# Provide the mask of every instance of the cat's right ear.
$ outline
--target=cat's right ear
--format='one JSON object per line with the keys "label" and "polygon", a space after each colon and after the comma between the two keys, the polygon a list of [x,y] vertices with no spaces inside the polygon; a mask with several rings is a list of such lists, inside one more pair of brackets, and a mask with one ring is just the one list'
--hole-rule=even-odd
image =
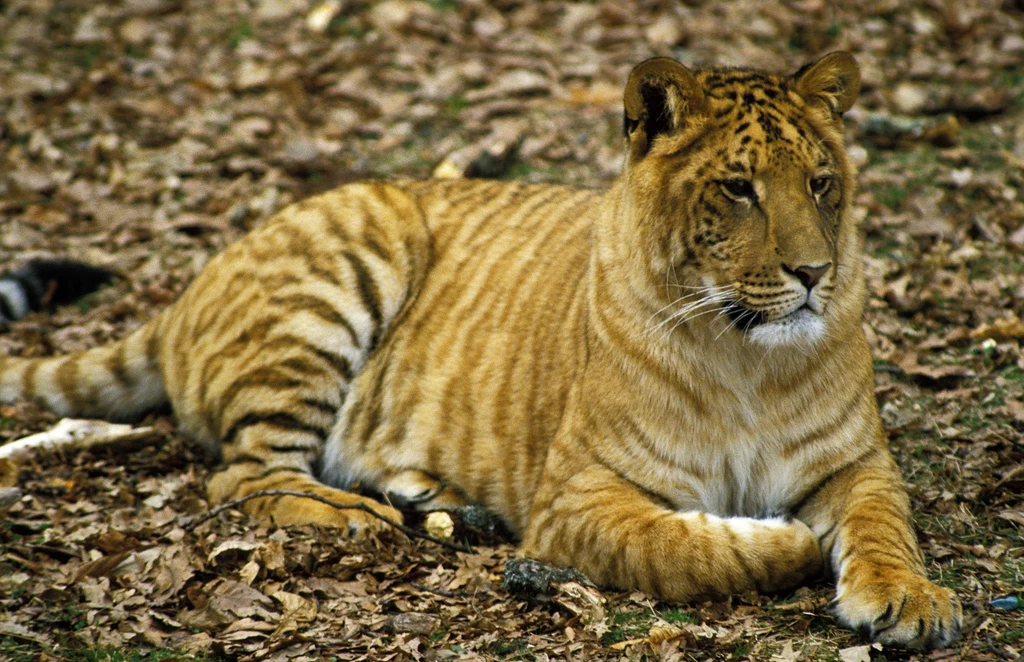
{"label": "cat's right ear", "polygon": [[685,126],[689,119],[704,112],[705,98],[701,86],[692,73],[682,64],[669,58],[659,57],[646,60],[635,67],[629,76],[624,95],[624,129],[629,142],[630,154],[639,158],[646,154],[657,136],[675,133]]}
{"label": "cat's right ear", "polygon": [[839,51],[830,53],[819,60],[800,69],[794,76],[797,92],[810,102],[819,104],[826,108],[833,119],[837,119],[852,106],[859,93],[861,82],[860,70],[855,59],[849,52]]}

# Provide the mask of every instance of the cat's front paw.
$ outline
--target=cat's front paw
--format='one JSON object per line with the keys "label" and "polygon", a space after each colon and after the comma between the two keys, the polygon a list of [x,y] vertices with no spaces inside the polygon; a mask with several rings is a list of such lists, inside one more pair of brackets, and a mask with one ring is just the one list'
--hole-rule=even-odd
{"label": "cat's front paw", "polygon": [[846,573],[839,584],[836,598],[832,604],[833,613],[842,625],[867,635],[875,642],[915,650],[942,648],[957,640],[960,636],[962,613],[960,602],[953,592],[909,571],[874,567]]}

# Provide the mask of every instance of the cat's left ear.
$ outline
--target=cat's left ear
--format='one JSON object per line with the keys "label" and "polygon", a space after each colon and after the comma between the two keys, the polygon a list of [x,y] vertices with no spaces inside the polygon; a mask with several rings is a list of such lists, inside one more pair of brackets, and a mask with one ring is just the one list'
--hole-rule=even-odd
{"label": "cat's left ear", "polygon": [[690,121],[704,113],[705,100],[704,92],[693,74],[682,64],[669,58],[657,57],[645,61],[635,67],[629,76],[624,94],[624,129],[630,145],[630,151],[637,158],[642,158],[649,150],[655,138],[661,135],[671,135],[679,131]]}
{"label": "cat's left ear", "polygon": [[806,101],[823,103],[830,112],[833,117],[837,117],[851,108],[857,97],[860,89],[860,72],[856,61],[850,53],[843,51],[838,51],[828,54],[817,61],[801,68],[794,76],[796,90]]}

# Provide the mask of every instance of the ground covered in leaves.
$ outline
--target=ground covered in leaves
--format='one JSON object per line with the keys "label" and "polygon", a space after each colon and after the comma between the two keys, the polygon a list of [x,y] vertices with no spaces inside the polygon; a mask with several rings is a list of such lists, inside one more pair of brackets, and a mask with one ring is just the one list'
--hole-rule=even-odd
{"label": "ground covered in leaves", "polygon": [[[501,583],[514,546],[489,535],[457,533],[474,544],[468,553],[399,538],[347,543],[328,531],[264,528],[232,510],[189,530],[187,516],[207,511],[203,488],[211,460],[179,436],[167,412],[149,416],[160,443],[40,457],[20,468],[21,499],[7,505],[0,528],[0,658],[7,660],[234,659],[750,659],[770,660],[1020,659],[1024,637],[1024,497],[1024,322],[1024,6],[1018,1],[679,2],[640,0],[577,3],[506,0],[218,0],[192,3],[184,0],[7,0],[0,3],[0,269],[37,257],[74,256],[118,270],[122,278],[77,306],[31,316],[0,331],[0,353],[38,355],[81,349],[121,337],[176,297],[211,255],[289,202],[346,181],[374,176],[450,174],[604,185],[621,167],[621,89],[631,65],[651,55],[790,71],[828,50],[851,49],[864,69],[862,101],[846,116],[852,152],[862,171],[856,212],[866,231],[870,299],[865,327],[877,358],[876,390],[895,454],[905,473],[931,575],[959,592],[965,606],[965,637],[954,649],[921,656],[870,648],[835,625],[825,606],[833,591],[825,584],[771,599],[756,595],[681,607],[559,579],[538,600],[507,593]],[[0,443],[53,426],[56,418],[25,404],[0,408]]]}

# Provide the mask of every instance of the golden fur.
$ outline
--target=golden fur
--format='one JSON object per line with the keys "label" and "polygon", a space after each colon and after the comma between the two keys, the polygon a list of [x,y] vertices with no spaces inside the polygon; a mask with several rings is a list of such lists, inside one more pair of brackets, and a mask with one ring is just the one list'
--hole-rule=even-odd
{"label": "golden fur", "polygon": [[[789,77],[748,70],[688,69],[668,59],[652,59],[633,70],[624,95],[629,157],[623,174],[607,192],[490,181],[377,182],[349,185],[292,206],[212,260],[176,304],[120,343],[58,359],[0,359],[0,399],[31,398],[60,413],[124,418],[169,399],[184,431],[222,452],[224,464],[208,486],[211,499],[220,502],[266,488],[299,489],[343,502],[363,502],[397,520],[402,516],[389,506],[349,490],[356,484],[424,509],[475,501],[498,513],[522,538],[522,553],[550,563],[576,566],[598,582],[676,600],[748,590],[785,591],[826,570],[839,578],[835,610],[841,622],[886,643],[920,648],[946,645],[960,632],[960,606],[954,594],[927,581],[897,468],[889,455],[873,395],[871,357],[860,324],[864,292],[858,231],[848,215],[855,177],[843,146],[841,115],[856,98],[860,76],[851,55],[835,52]],[[381,525],[360,511],[340,511],[300,497],[275,497],[247,502],[252,514],[283,524],[321,523],[358,533]]]}

